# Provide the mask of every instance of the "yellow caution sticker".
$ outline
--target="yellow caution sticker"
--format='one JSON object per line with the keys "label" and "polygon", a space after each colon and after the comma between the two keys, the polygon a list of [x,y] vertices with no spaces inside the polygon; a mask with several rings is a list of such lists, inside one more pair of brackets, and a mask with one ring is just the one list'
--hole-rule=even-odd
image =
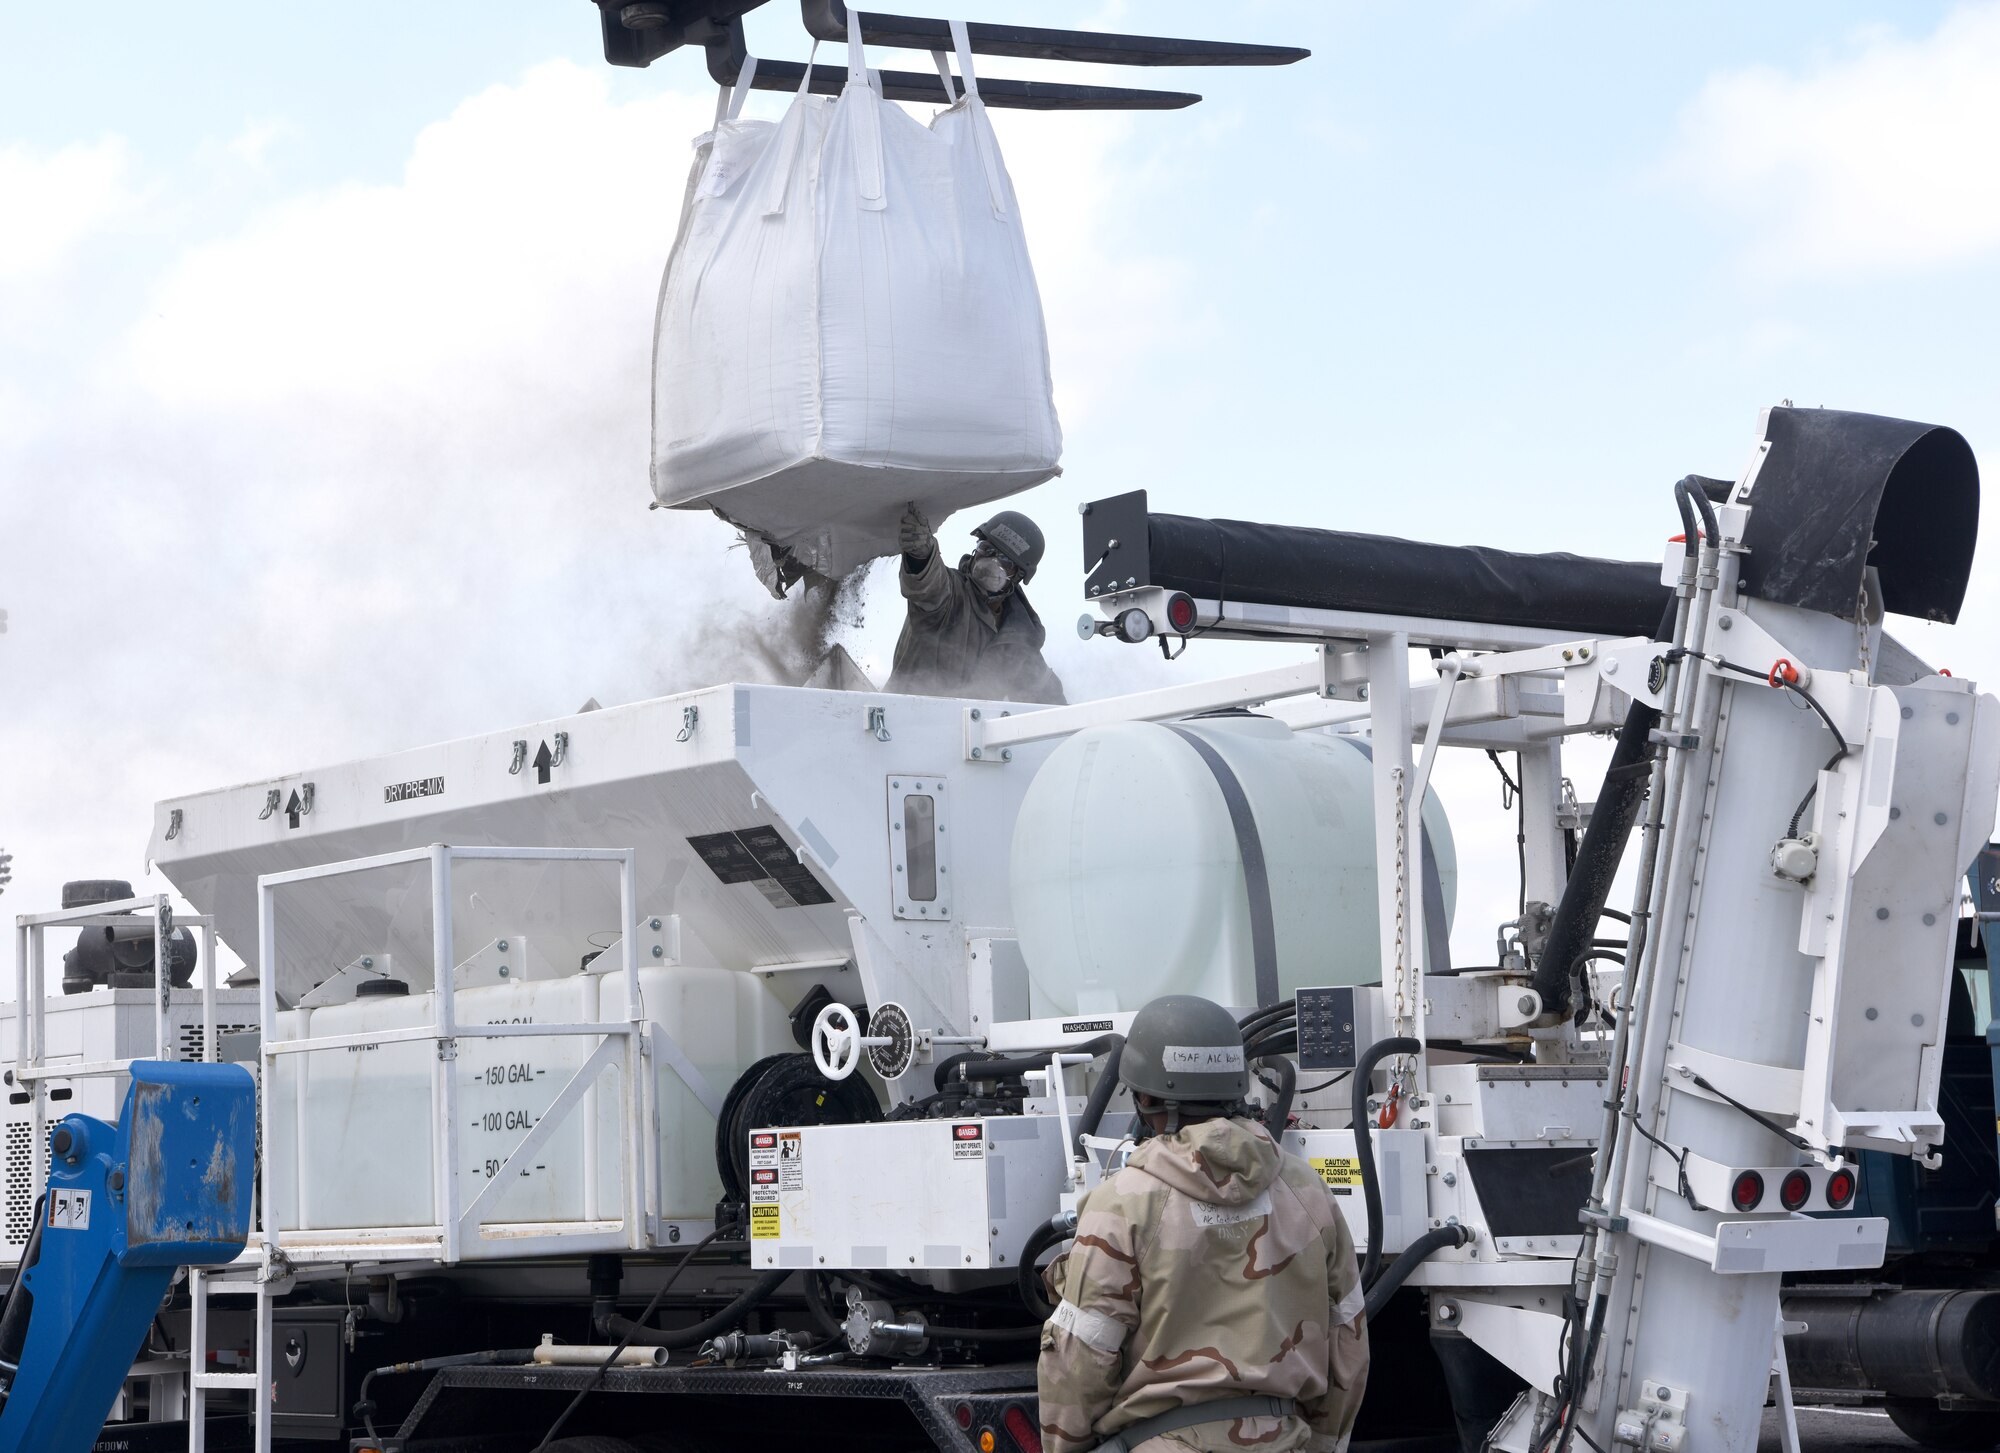
{"label": "yellow caution sticker", "polygon": [[778,1204],[755,1204],[750,1207],[751,1236],[753,1240],[779,1239],[781,1235],[781,1210]]}
{"label": "yellow caution sticker", "polygon": [[1360,1161],[1352,1157],[1312,1157],[1309,1162],[1329,1189],[1336,1194],[1346,1195],[1353,1189],[1361,1186]]}

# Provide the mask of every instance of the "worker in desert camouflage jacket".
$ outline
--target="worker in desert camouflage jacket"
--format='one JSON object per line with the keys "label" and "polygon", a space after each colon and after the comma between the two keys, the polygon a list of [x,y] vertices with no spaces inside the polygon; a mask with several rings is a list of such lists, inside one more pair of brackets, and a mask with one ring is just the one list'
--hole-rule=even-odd
{"label": "worker in desert camouflage jacket", "polygon": [[1047,1274],[1058,1304],[1042,1333],[1039,1369],[1040,1419],[1046,1453],[1075,1453],[1100,1447],[1125,1453],[1243,1450],[1335,1452],[1346,1447],[1365,1384],[1369,1348],[1354,1244],[1326,1186],[1304,1160],[1281,1152],[1261,1124],[1233,1115],[1249,1088],[1241,1033],[1227,1011],[1202,998],[1173,996],[1153,1001],[1136,1015],[1121,1058],[1120,1077],[1156,1134],[1082,1201],[1074,1242]]}

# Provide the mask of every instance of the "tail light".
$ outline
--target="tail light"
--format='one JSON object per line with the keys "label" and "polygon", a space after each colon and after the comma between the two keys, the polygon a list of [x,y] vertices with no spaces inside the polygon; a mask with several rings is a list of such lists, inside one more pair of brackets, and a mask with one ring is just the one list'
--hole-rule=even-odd
{"label": "tail light", "polygon": [[1194,600],[1188,594],[1177,592],[1169,597],[1166,606],[1166,617],[1171,630],[1184,635],[1193,629],[1197,619],[1197,612]]}
{"label": "tail light", "polygon": [[1733,1207],[1740,1212],[1754,1211],[1764,1197],[1764,1180],[1757,1171],[1746,1170],[1739,1173],[1732,1182],[1730,1194]]}
{"label": "tail light", "polygon": [[970,1430],[973,1420],[973,1410],[970,1404],[966,1402],[960,1402],[954,1407],[953,1414],[956,1422],[962,1430]]}
{"label": "tail light", "polygon": [[1826,1196],[1829,1207],[1836,1210],[1845,1209],[1853,1200],[1857,1187],[1856,1177],[1852,1169],[1842,1168],[1834,1171],[1829,1177],[1826,1184]]}
{"label": "tail light", "polygon": [[1010,1404],[1004,1412],[1002,1423],[1022,1453],[1043,1453],[1039,1430],[1023,1406],[1019,1404]]}
{"label": "tail light", "polygon": [[1812,1189],[1811,1177],[1801,1169],[1788,1172],[1780,1183],[1779,1197],[1781,1205],[1788,1211],[1798,1211],[1806,1204]]}

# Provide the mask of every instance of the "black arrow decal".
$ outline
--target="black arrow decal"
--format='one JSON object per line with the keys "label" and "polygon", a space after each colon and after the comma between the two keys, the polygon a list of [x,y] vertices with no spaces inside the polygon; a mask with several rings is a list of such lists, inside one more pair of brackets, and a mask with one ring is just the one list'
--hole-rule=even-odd
{"label": "black arrow decal", "polygon": [[549,745],[546,740],[543,740],[532,762],[537,774],[538,784],[548,784],[553,759]]}
{"label": "black arrow decal", "polygon": [[301,800],[298,792],[295,788],[291,793],[285,808],[287,814],[289,827],[295,829],[299,826],[301,814]]}

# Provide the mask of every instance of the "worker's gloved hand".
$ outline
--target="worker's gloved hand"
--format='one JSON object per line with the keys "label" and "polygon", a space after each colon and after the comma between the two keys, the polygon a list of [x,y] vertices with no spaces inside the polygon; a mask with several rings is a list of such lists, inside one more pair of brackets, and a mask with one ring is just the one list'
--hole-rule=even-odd
{"label": "worker's gloved hand", "polygon": [[899,545],[901,552],[912,567],[919,568],[928,561],[935,548],[935,539],[931,526],[922,511],[912,503],[906,510],[900,522]]}

